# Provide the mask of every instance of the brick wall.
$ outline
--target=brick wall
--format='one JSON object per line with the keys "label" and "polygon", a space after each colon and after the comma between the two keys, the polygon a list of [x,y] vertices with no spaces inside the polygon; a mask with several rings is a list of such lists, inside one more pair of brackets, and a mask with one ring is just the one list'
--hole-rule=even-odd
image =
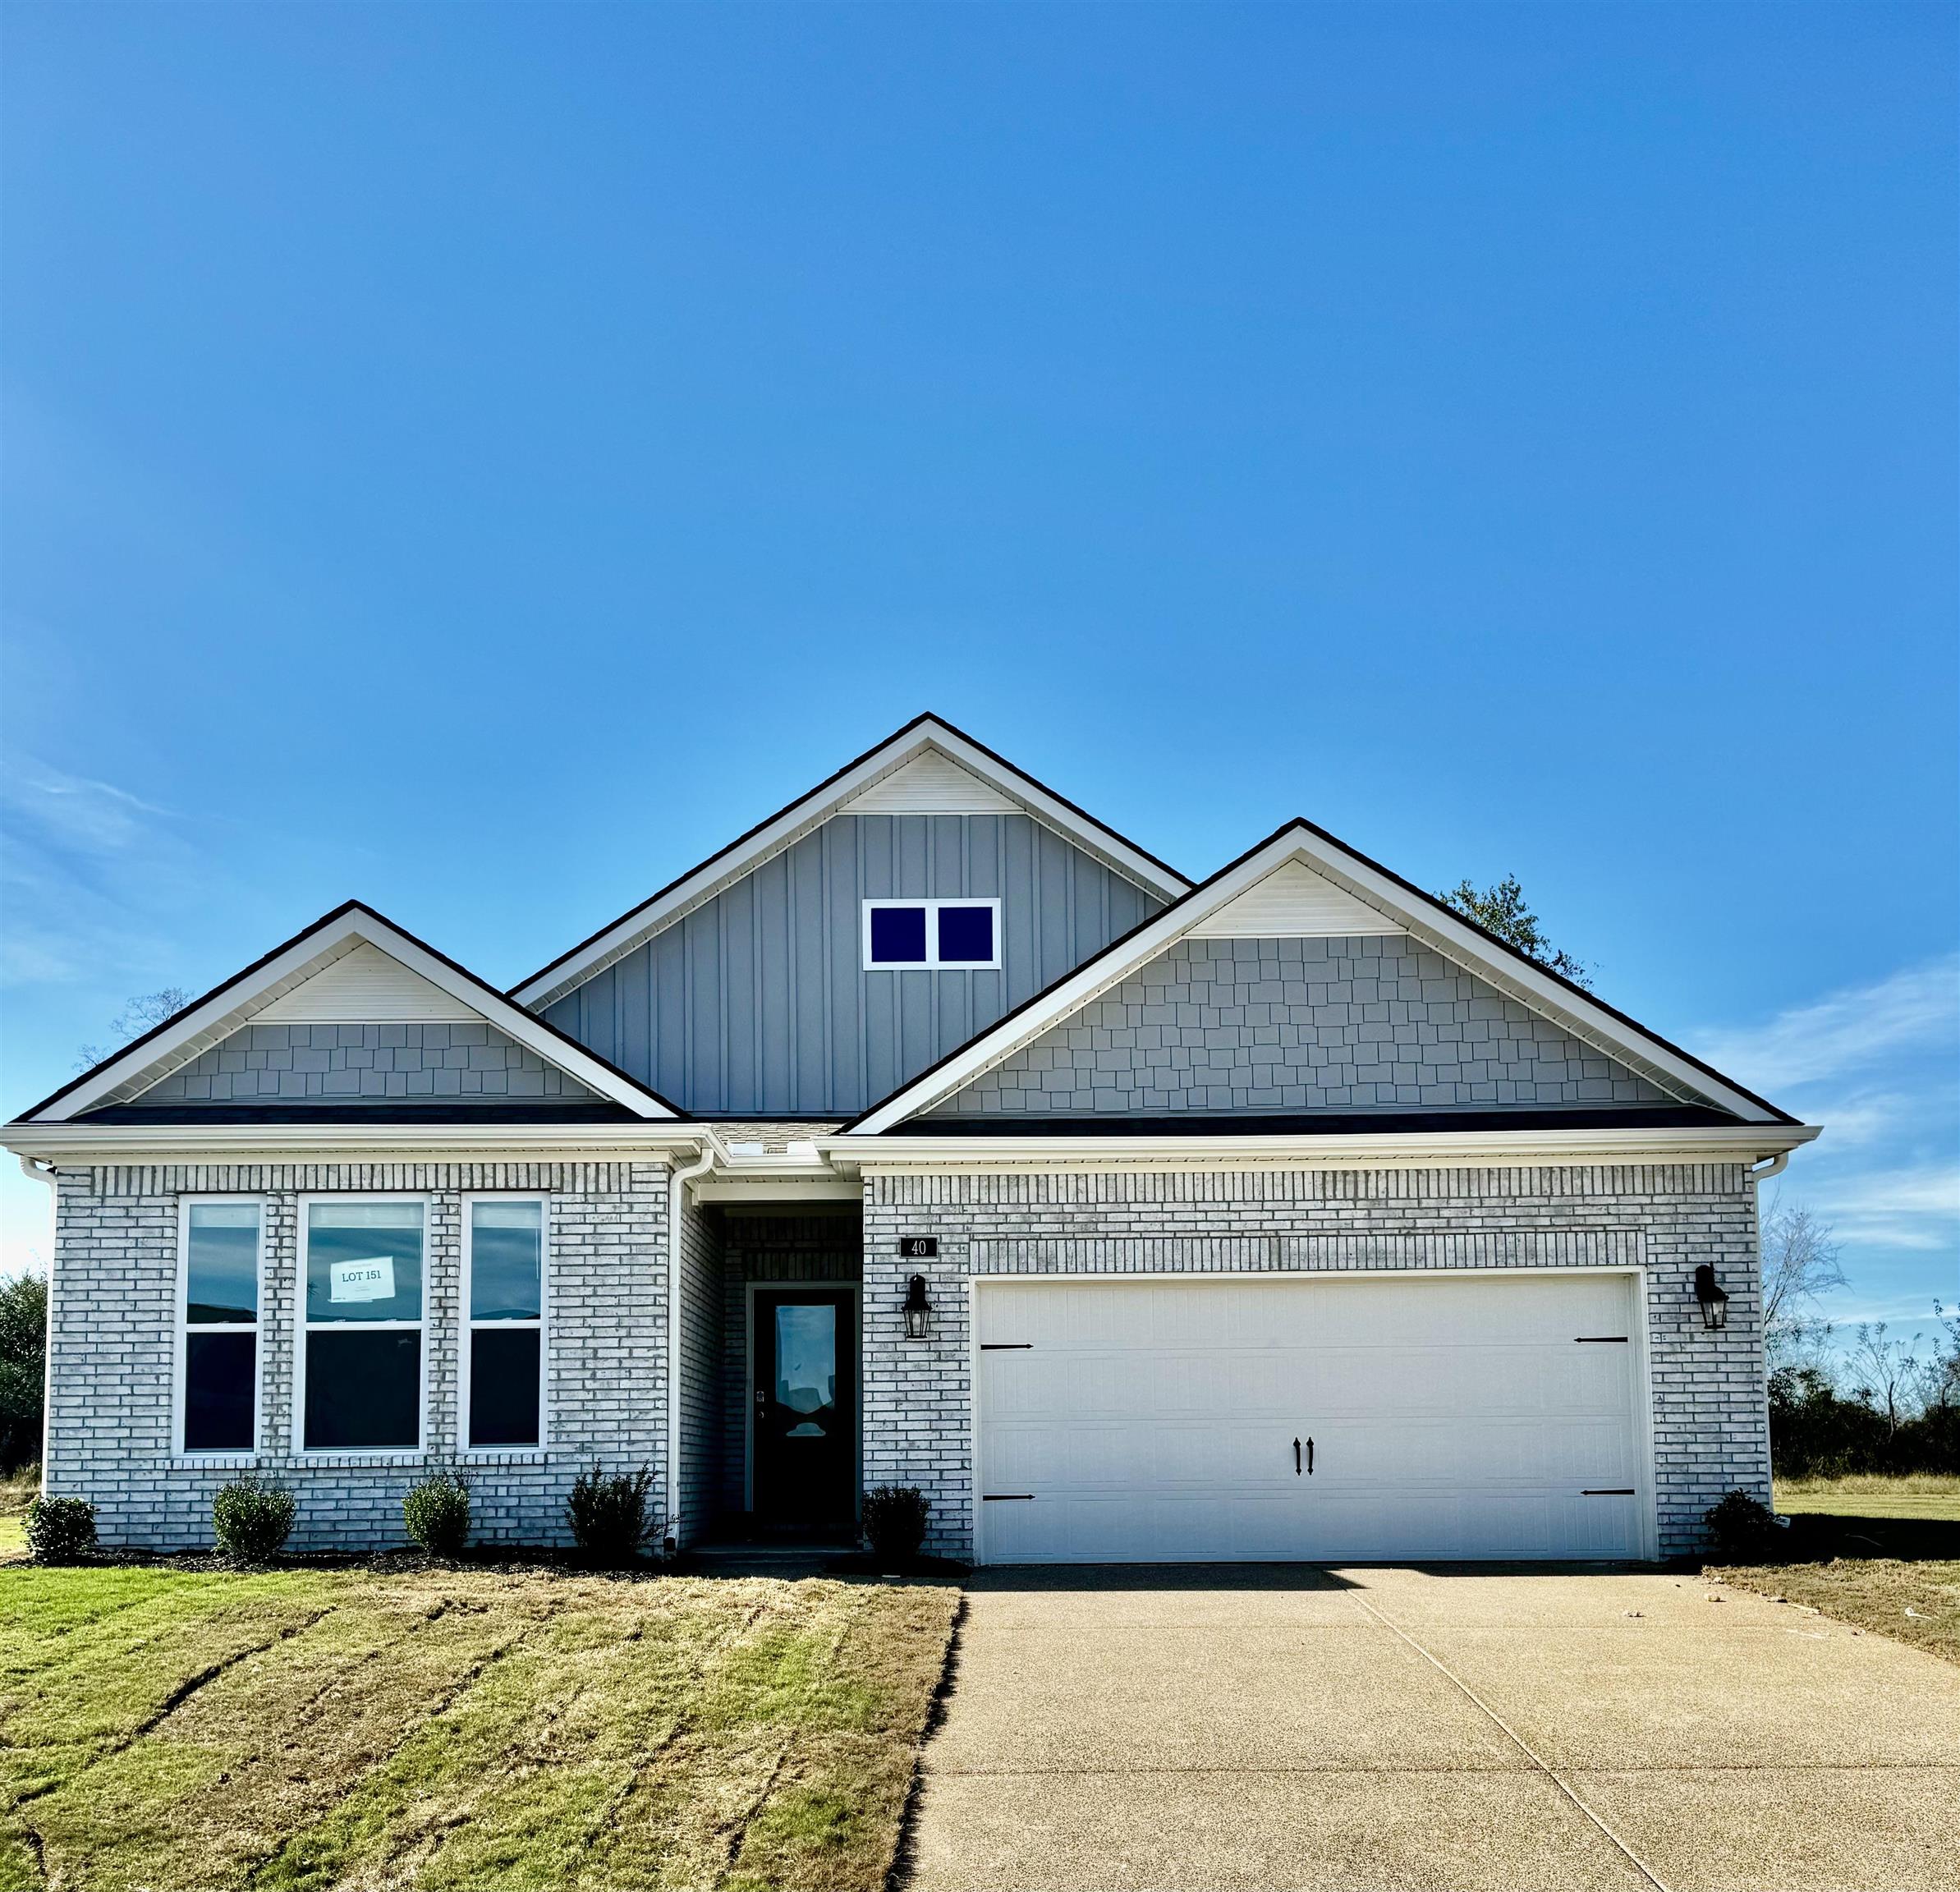
{"label": "brick wall", "polygon": [[[179,1200],[188,1193],[252,1194],[265,1202],[266,1284],[259,1329],[263,1429],[256,1467],[294,1490],[300,1502],[294,1548],[401,1542],[401,1498],[418,1478],[457,1463],[461,1193],[473,1190],[535,1190],[552,1195],[548,1449],[470,1455],[475,1533],[481,1541],[563,1543],[562,1504],[572,1480],[597,1457],[612,1471],[650,1463],[664,1481],[665,1375],[663,1345],[668,1170],[660,1162],[549,1163],[65,1167],[60,1176],[51,1357],[52,1425],[45,1465],[49,1490],[92,1499],[106,1544],[176,1549],[209,1543],[211,1499],[237,1466],[185,1462],[172,1456],[172,1375]],[[425,1451],[410,1463],[296,1454],[292,1395],[299,1201],[302,1193],[428,1194],[425,1277]]]}
{"label": "brick wall", "polygon": [[1184,940],[934,1109],[930,1115],[1326,1109],[1673,1102],[1664,1091],[1407,936]]}
{"label": "brick wall", "polygon": [[[1661,1554],[1693,1549],[1703,1510],[1737,1486],[1768,1502],[1770,1480],[1754,1187],[1739,1164],[1593,1168],[937,1175],[866,1173],[864,1229],[865,1357],[864,1482],[918,1484],[932,1499],[931,1549],[950,1556],[970,1554],[973,1500],[967,1279],[989,1274],[1346,1270],[1642,1263],[1648,1272],[1647,1334]],[[1691,1293],[1693,1268],[1711,1261],[1731,1296],[1728,1329],[1706,1333]],[[901,1311],[905,1277],[925,1272],[935,1311],[931,1339],[907,1342]],[[905,1233],[937,1236],[936,1261],[900,1261],[897,1242]]]}
{"label": "brick wall", "polygon": [[590,1099],[594,1092],[484,1022],[247,1025],[135,1099],[136,1108],[204,1102],[364,1103],[379,1099],[438,1101],[466,1099]]}

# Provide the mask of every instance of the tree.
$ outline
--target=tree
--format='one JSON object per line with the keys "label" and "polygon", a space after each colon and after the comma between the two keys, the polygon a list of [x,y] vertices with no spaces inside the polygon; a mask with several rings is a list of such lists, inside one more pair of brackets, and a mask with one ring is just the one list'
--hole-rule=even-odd
{"label": "tree", "polygon": [[1853,1378],[1855,1398],[1884,1417],[1889,1437],[1896,1435],[1902,1422],[1911,1417],[1910,1408],[1920,1366],[1916,1349],[1921,1335],[1916,1334],[1911,1341],[1888,1339],[1887,1324],[1881,1322],[1859,1325],[1847,1366]]}
{"label": "tree", "polygon": [[186,1008],[195,995],[185,989],[172,986],[149,994],[130,998],[122,1013],[110,1022],[111,1042],[108,1044],[85,1044],[79,1048],[77,1069],[85,1071],[106,1060],[114,1051]]}
{"label": "tree", "polygon": [[1831,1324],[1816,1311],[1824,1294],[1846,1284],[1833,1228],[1819,1221],[1807,1205],[1784,1202],[1779,1192],[1772,1196],[1760,1221],[1760,1248],[1766,1343],[1772,1369],[1816,1355],[1831,1333]]}
{"label": "tree", "polygon": [[39,1461],[42,1447],[48,1300],[47,1282],[40,1276],[25,1273],[0,1283],[0,1472],[10,1472]]}
{"label": "tree", "polygon": [[1537,916],[1529,908],[1517,877],[1508,874],[1504,879],[1480,893],[1467,876],[1455,889],[1439,893],[1438,898],[1543,967],[1581,986],[1590,989],[1590,968],[1564,950],[1554,948],[1544,933]]}
{"label": "tree", "polygon": [[1932,1306],[1938,1326],[1934,1355],[1921,1365],[1919,1389],[1921,1406],[1928,1412],[1944,1414],[1960,1407],[1960,1306],[1949,1312],[1937,1298]]}

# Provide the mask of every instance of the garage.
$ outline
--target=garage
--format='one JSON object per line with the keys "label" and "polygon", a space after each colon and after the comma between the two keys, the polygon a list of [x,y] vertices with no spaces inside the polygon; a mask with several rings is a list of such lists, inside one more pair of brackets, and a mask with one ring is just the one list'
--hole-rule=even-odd
{"label": "garage", "polygon": [[1282,1277],[1011,1278],[975,1282],[976,1555],[982,1563],[1283,1560],[1621,1559],[1652,1556],[1639,1277],[1632,1270],[1537,1273],[1379,1273]]}

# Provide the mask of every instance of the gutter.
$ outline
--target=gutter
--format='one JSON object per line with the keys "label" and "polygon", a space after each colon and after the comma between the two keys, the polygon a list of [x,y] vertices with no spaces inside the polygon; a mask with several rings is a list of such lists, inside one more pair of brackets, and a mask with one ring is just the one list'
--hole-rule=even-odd
{"label": "gutter", "polygon": [[1789,1152],[1820,1135],[1820,1127],[1767,1123],[1613,1129],[1358,1133],[1336,1135],[1114,1137],[1035,1136],[921,1137],[842,1133],[816,1139],[818,1149],[833,1164],[846,1170],[1025,1170],[1402,1167],[1439,1168],[1540,1161],[1561,1164],[1628,1162],[1787,1160]]}
{"label": "gutter", "polygon": [[691,1181],[731,1160],[729,1152],[710,1128],[701,1127],[705,1144],[693,1164],[669,1170],[667,1269],[667,1325],[666,1344],[667,1405],[666,1442],[668,1457],[663,1545],[671,1554],[680,1545],[682,1401],[681,1383],[682,1351],[683,1297],[682,1282],[682,1242],[686,1186]]}
{"label": "gutter", "polygon": [[[54,1374],[55,1295],[57,1271],[52,1251],[48,1263],[44,1361],[43,1435],[40,1456],[42,1475],[40,1490],[44,1495],[47,1490],[48,1450],[52,1438],[52,1388]],[[21,1154],[18,1158],[22,1173],[46,1185],[50,1192],[50,1225],[58,1242],[59,1225],[58,1182],[53,1165],[43,1165],[29,1155]]]}

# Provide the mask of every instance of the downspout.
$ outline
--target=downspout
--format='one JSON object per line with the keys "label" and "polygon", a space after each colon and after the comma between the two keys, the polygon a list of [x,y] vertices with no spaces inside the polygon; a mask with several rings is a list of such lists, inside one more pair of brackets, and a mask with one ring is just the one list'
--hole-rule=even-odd
{"label": "downspout", "polygon": [[665,1547],[670,1553],[679,1549],[681,1523],[682,1308],[682,1221],[686,1184],[728,1160],[729,1155],[712,1131],[704,1127],[706,1143],[697,1160],[686,1167],[669,1171],[666,1369],[668,1385],[666,1440],[668,1457],[664,1530]]}
{"label": "downspout", "polygon": [[17,1157],[23,1174],[47,1184],[50,1191],[51,1227],[55,1238],[51,1243],[48,1260],[44,1357],[43,1440],[40,1458],[42,1473],[41,1490],[44,1495],[47,1488],[48,1450],[52,1437],[52,1396],[55,1319],[56,1256],[58,1247],[58,1185],[53,1164],[41,1165],[39,1160],[22,1153]]}
{"label": "downspout", "polygon": [[1785,1150],[1750,1168],[1747,1173],[1751,1180],[1757,1182],[1771,1178],[1782,1173],[1787,1167],[1792,1152]]}

